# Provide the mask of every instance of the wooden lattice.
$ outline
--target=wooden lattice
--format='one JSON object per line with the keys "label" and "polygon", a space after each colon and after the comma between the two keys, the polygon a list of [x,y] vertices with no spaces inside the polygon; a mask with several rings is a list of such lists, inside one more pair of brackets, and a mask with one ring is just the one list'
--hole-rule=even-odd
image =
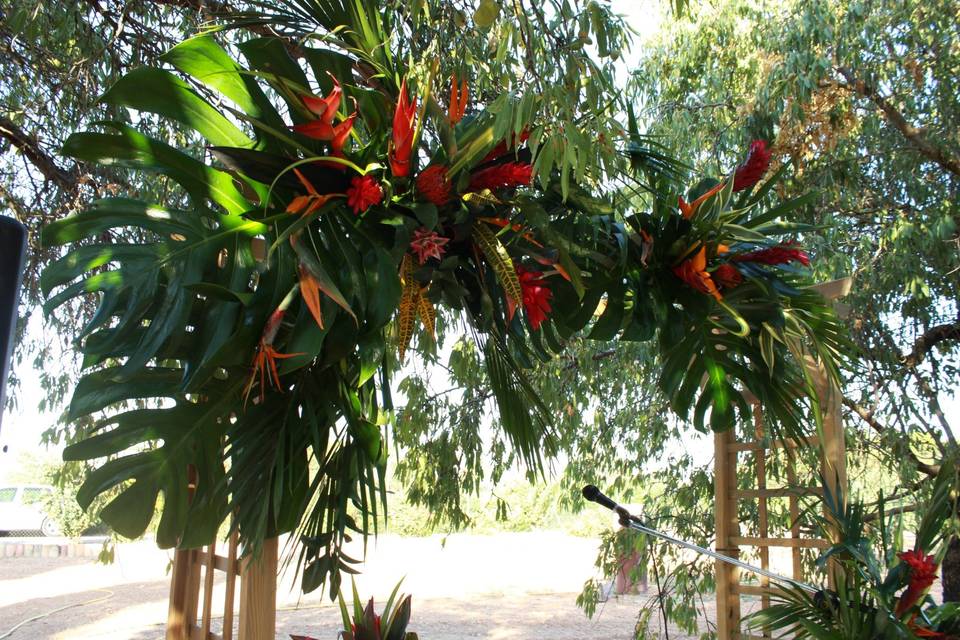
{"label": "wooden lattice", "polygon": [[[797,454],[802,447],[816,446],[819,450],[820,476],[835,495],[837,489],[846,490],[846,469],[844,436],[841,417],[841,392],[817,361],[809,358],[804,364],[815,385],[823,414],[823,425],[819,439],[804,443],[793,440],[773,441],[765,439],[760,407],[752,397],[746,398],[754,404],[753,440],[738,441],[734,429],[715,434],[715,495],[716,547],[719,552],[739,559],[742,546],[756,548],[761,568],[770,570],[770,549],[776,547],[792,549],[791,578],[803,581],[802,549],[824,549],[830,545],[826,540],[800,536],[800,499],[809,496],[823,496],[823,488],[803,485],[798,478],[795,458],[787,455],[786,466],[787,486],[768,488],[768,465],[773,451],[791,449]],[[762,631],[760,635],[744,633],[741,627],[741,595],[759,596],[761,608],[770,607],[770,597],[775,587],[763,576],[757,584],[742,584],[740,568],[718,561],[716,565],[717,633],[719,640],[764,640],[772,635]],[[791,526],[786,537],[771,537],[768,522],[768,501],[775,498],[787,498]],[[758,528],[756,537],[741,535],[738,516],[738,503],[745,500],[757,500]],[[756,489],[740,489],[737,471],[740,453],[751,457]],[[835,299],[849,292],[850,280],[846,279],[821,285],[818,289],[827,299]],[[828,575],[828,586],[832,586],[832,575]]]}

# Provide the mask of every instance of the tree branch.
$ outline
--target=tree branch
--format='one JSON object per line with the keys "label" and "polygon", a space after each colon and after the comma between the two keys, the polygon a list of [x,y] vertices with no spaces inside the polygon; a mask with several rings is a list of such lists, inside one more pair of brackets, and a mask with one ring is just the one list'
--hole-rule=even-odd
{"label": "tree branch", "polygon": [[31,136],[10,119],[0,116],[0,137],[8,141],[19,150],[30,163],[38,169],[45,179],[68,191],[75,185],[76,177],[75,171],[69,171],[62,168],[56,163],[52,156],[43,149],[35,137]]}
{"label": "tree branch", "polygon": [[960,159],[952,156],[928,140],[922,130],[918,129],[909,123],[900,111],[881,95],[875,87],[856,77],[850,69],[845,67],[836,67],[837,72],[847,81],[845,87],[874,103],[884,114],[889,122],[905,137],[920,154],[956,176],[960,176]]}
{"label": "tree branch", "polygon": [[[886,435],[889,431],[884,426],[877,421],[872,412],[850,398],[844,397],[843,404],[851,410],[876,432],[881,435]],[[940,470],[938,466],[928,464],[923,462],[908,448],[908,455],[920,471],[930,476],[934,477],[938,474]]]}
{"label": "tree branch", "polygon": [[910,368],[917,366],[935,346],[942,342],[953,340],[960,340],[960,319],[957,323],[939,325],[931,328],[916,339],[913,349],[910,354],[903,358],[904,365]]}

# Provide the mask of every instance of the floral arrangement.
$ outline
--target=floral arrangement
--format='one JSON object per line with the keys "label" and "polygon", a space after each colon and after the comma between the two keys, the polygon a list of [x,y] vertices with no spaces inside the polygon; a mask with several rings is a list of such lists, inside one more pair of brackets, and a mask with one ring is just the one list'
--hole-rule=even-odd
{"label": "floral arrangement", "polygon": [[[338,639],[347,640],[418,640],[419,636],[415,633],[406,631],[411,615],[411,596],[398,595],[400,583],[395,586],[384,607],[382,614],[378,615],[375,610],[374,599],[370,599],[365,607],[361,607],[361,602],[355,583],[353,583],[353,606],[352,617],[341,591],[337,596],[344,628],[338,635]],[[291,635],[291,640],[319,640],[310,636]]]}
{"label": "floral arrangement", "polygon": [[844,496],[825,489],[827,516],[818,521],[822,534],[834,543],[818,557],[817,565],[832,575],[836,587],[812,595],[798,588],[788,588],[773,593],[776,604],[747,618],[751,628],[774,630],[795,638],[835,638],[839,640],[876,640],[898,638],[932,638],[950,640],[960,639],[960,612],[955,603],[938,604],[926,595],[937,577],[939,561],[951,536],[943,534],[956,529],[957,477],[953,461],[948,461],[941,470],[917,524],[915,548],[898,552],[894,540],[902,531],[902,517],[897,509],[886,512],[886,501],[881,493],[876,512],[870,514],[863,501],[847,502]]}
{"label": "floral arrangement", "polygon": [[[153,172],[171,184],[171,200],[161,204],[124,197],[105,198],[43,230],[46,246],[71,245],[68,253],[46,270],[41,281],[51,307],[93,292],[99,308],[77,338],[87,371],[75,389],[67,417],[88,424],[63,454],[68,460],[106,459],[78,492],[82,506],[116,485],[124,489],[101,516],[123,536],[141,535],[164,493],[157,539],[162,547],[207,544],[227,517],[253,552],[265,538],[296,531],[306,591],[328,581],[333,594],[353,561],[340,551],[349,531],[374,533],[385,503],[386,438],[395,413],[390,380],[412,346],[430,352],[438,324],[460,322],[479,342],[502,426],[519,460],[535,470],[552,447],[551,418],[524,371],[562,351],[569,339],[656,341],[663,365],[658,383],[679,415],[701,430],[730,428],[752,412],[741,391],[748,390],[765,406],[772,428],[802,436],[811,390],[800,363],[811,354],[831,369],[847,347],[829,304],[808,286],[810,257],[791,238],[808,229],[785,218],[810,197],[778,203],[771,190],[781,172],[766,179],[771,153],[764,141],[754,142],[738,167],[686,189],[673,166],[646,146],[632,116],[618,143],[630,165],[621,176],[632,188],[612,194],[561,158],[574,157],[532,107],[537,96],[472,97],[470,73],[447,59],[413,66],[391,51],[391,30],[374,6],[357,0],[349,11],[320,14],[326,46],[300,48],[306,68],[275,38],[257,38],[238,46],[246,62],[237,61],[208,34],[189,39],[163,56],[164,68],[141,68],[117,82],[102,98],[110,105],[165,117],[195,131],[208,145],[202,159],[145,135],[124,122],[107,122],[70,137],[63,151],[78,158]],[[109,238],[117,227],[135,231],[142,243],[116,243]],[[197,477],[188,501],[187,477]]]}

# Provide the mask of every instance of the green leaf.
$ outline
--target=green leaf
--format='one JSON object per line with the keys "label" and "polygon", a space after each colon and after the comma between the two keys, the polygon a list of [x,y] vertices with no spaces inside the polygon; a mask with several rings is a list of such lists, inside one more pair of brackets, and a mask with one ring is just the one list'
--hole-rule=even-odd
{"label": "green leaf", "polygon": [[254,142],[195,92],[184,82],[168,72],[150,67],[140,67],[123,76],[103,95],[102,100],[109,104],[157,114],[173,119],[197,131],[212,144],[236,147],[252,147]]}

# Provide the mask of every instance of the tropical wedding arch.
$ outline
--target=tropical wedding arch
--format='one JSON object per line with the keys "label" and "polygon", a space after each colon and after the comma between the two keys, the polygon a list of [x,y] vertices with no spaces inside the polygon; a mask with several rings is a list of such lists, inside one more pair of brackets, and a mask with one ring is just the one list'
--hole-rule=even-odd
{"label": "tropical wedding arch", "polygon": [[[811,229],[789,218],[812,199],[780,200],[774,187],[787,167],[771,172],[767,143],[755,140],[726,171],[694,183],[640,131],[633,110],[613,88],[610,71],[584,52],[585,42],[611,65],[619,45],[605,38],[608,10],[591,2],[573,21],[537,13],[525,24],[500,22],[496,2],[483,1],[471,16],[454,9],[430,16],[444,33],[426,28],[427,10],[383,12],[370,0],[291,0],[282,12],[237,15],[235,25],[272,24],[286,35],[264,35],[225,48],[214,31],[188,39],[162,56],[162,66],[137,68],[108,89],[102,99],[128,118],[99,122],[69,138],[63,152],[78,159],[148,172],[170,187],[164,202],[139,200],[134,192],[101,199],[43,229],[43,242],[69,250],[42,273],[50,310],[78,296],[95,296],[98,308],[76,337],[85,372],[76,386],[67,416],[84,424],[64,458],[100,461],[77,495],[84,508],[102,493],[119,490],[101,516],[121,536],[139,537],[159,512],[158,545],[188,549],[212,543],[225,522],[253,558],[266,542],[286,533],[294,535],[305,592],[326,584],[333,596],[357,560],[342,553],[348,535],[375,533],[386,506],[387,435],[396,416],[391,381],[406,359],[431,348],[438,323],[475,338],[510,446],[528,468],[542,471],[542,457],[553,450],[552,420],[525,371],[562,352],[570,338],[651,342],[663,366],[656,381],[678,416],[700,431],[727,431],[761,411],[770,437],[803,439],[814,432],[807,416],[818,416],[818,397],[804,361],[816,360],[830,378],[848,348],[831,304],[810,286],[809,258],[795,237]],[[541,26],[572,41],[555,45],[569,54],[546,81],[536,59],[509,75],[510,47]],[[137,123],[160,120],[189,135],[159,139],[142,133]],[[457,35],[468,26],[488,40],[489,61]]]}

